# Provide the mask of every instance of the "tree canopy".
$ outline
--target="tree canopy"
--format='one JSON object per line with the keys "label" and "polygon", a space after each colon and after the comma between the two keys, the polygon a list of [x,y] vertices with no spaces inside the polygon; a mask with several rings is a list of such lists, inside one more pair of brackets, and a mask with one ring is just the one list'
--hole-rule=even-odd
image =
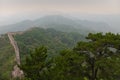
{"label": "tree canopy", "polygon": [[84,60],[85,70],[86,70],[88,71],[83,74],[85,74],[84,76],[88,78],[90,80],[99,80],[97,79],[111,80],[115,79],[118,75],[117,75],[119,72],[120,64],[119,66],[120,62],[119,60],[120,58],[120,35],[118,34],[107,33],[103,35],[102,33],[92,34],[91,32],[86,38],[90,40],[89,42],[78,42],[77,46],[73,49],[76,53],[82,55],[80,56],[84,56]]}
{"label": "tree canopy", "polygon": [[120,76],[120,36],[119,34],[107,33],[105,34],[101,33],[97,33],[95,34],[91,33],[85,38],[89,40],[87,41],[82,41],[78,42],[76,46],[72,49],[67,49],[60,52],[60,55],[55,57],[50,60],[47,60],[47,54],[46,56],[47,50],[47,49],[43,47],[42,47],[38,49],[34,49],[36,50],[32,53],[31,54],[29,58],[26,58],[26,63],[21,66],[21,67],[25,73],[25,76],[33,80],[73,80],[117,80],[120,78],[119,74]]}

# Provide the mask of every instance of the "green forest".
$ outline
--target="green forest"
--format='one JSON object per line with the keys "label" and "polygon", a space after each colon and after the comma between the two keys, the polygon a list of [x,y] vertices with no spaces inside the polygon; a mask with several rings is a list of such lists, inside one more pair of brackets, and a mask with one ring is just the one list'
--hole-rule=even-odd
{"label": "green forest", "polygon": [[[32,28],[26,31],[21,34],[17,33],[19,34],[14,35],[14,37],[19,47],[21,59],[21,63],[24,63],[25,61],[26,56],[30,54],[30,52],[34,50],[36,48],[40,46],[45,45],[48,50],[49,54],[48,52],[48,59],[49,59],[55,56],[58,56],[60,51],[64,49],[71,48],[73,47],[76,42],[80,41],[85,40],[85,37],[84,36],[77,33],[69,33],[53,30],[55,29],[50,28],[46,29],[40,28]],[[13,66],[16,64],[15,59],[15,54],[13,46],[11,45],[8,37],[7,34],[3,34],[2,36],[1,34],[0,41],[0,62],[1,60],[0,65],[0,80],[2,79],[5,80],[9,80],[11,77],[11,71],[13,70]]]}
{"label": "green forest", "polygon": [[119,52],[120,46],[120,35],[118,34],[107,33],[105,34],[99,33],[93,34],[91,33],[85,38],[89,40],[87,41],[82,41],[78,42],[74,48],[70,49],[65,49],[58,53],[60,54],[60,55],[50,59],[51,60],[47,60],[48,55],[47,54],[47,48],[43,46],[40,47],[31,52],[29,56],[26,58],[25,63],[20,66],[23,71],[24,71],[26,80],[119,80],[120,76],[120,69],[119,71],[120,65],[120,54],[119,56],[120,50]]}
{"label": "green forest", "polygon": [[[65,33],[67,32],[58,31],[54,29],[50,28],[45,29],[35,27],[37,28],[32,28],[19,34],[17,32],[14,36],[14,40],[15,39],[19,47],[20,51],[21,65],[18,65],[20,69],[24,71],[24,76],[21,80],[119,80],[120,76],[120,53],[120,35],[108,32],[110,33],[90,33],[86,36],[84,36],[78,33],[73,32]],[[15,60],[15,55],[13,47],[12,47],[6,34],[0,36],[0,44],[1,45],[0,50],[0,60],[4,62],[0,62],[0,80],[19,80],[19,78],[13,79],[11,77],[11,71],[13,70],[13,66],[16,64],[14,58]]]}
{"label": "green forest", "polygon": [[0,80],[120,80],[120,0],[0,0]]}

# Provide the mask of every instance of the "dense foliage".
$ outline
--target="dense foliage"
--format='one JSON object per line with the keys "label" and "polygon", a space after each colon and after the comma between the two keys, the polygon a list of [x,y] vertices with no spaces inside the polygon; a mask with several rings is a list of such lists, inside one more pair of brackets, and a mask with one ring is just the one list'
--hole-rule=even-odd
{"label": "dense foliage", "polygon": [[24,72],[25,76],[29,78],[30,76],[30,79],[35,80],[39,80],[44,79],[41,77],[43,77],[42,73],[43,75],[43,71],[47,65],[46,62],[47,55],[46,52],[47,54],[47,49],[44,47],[39,47],[41,48],[36,48],[30,55],[30,57],[26,58],[26,62],[24,66],[23,64],[21,69],[25,71]]}
{"label": "dense foliage", "polygon": [[85,37],[77,33],[68,33],[57,31],[53,29],[49,28],[48,29],[38,28],[33,28],[27,31],[22,34],[19,34],[15,36],[15,40],[16,40],[20,49],[21,56],[22,60],[25,56],[25,55],[29,54],[30,51],[35,48],[40,46],[41,45],[46,45],[46,46],[48,49],[49,56],[47,57],[50,57],[58,55],[59,51],[65,49],[65,48],[69,48],[73,47],[75,43],[81,40],[85,40]]}
{"label": "dense foliage", "polygon": [[[25,73],[25,77],[30,79],[33,80],[39,80],[37,79],[44,80],[119,80],[120,76],[120,53],[120,35],[118,34],[114,34],[110,33],[102,34],[103,33],[92,34],[90,33],[87,38],[90,41],[84,42],[82,41],[78,42],[76,46],[71,50],[67,49],[62,51],[59,56],[56,57],[51,59],[52,60],[47,60],[47,52],[46,48],[42,47],[35,49],[35,51],[31,53],[30,58],[29,56],[26,60],[26,63],[21,66],[21,68]],[[31,75],[28,74],[31,73]]]}
{"label": "dense foliage", "polygon": [[[24,32],[21,35],[21,32],[16,32],[16,35],[14,37],[15,39],[18,44],[18,46],[20,49],[21,62],[24,63],[25,56],[30,54],[30,50],[31,51],[36,47],[40,46],[41,45],[46,45],[49,54],[47,54],[47,58],[50,58],[54,56],[58,55],[59,51],[61,50],[69,47],[69,48],[74,46],[75,43],[80,40],[84,40],[84,36],[81,35],[77,33],[68,33],[57,31],[53,29],[34,28],[33,28],[29,30]],[[0,80],[5,79],[5,80],[9,80],[11,77],[11,72],[13,69],[13,67],[15,63],[15,54],[14,49],[10,43],[7,34],[3,35],[1,35],[0,38]]]}
{"label": "dense foliage", "polygon": [[1,35],[0,40],[0,80],[7,80],[9,78],[10,80],[11,74],[10,76],[11,72],[11,71],[13,68],[14,61],[15,57],[14,50],[9,42],[9,40],[7,36],[8,35]]}

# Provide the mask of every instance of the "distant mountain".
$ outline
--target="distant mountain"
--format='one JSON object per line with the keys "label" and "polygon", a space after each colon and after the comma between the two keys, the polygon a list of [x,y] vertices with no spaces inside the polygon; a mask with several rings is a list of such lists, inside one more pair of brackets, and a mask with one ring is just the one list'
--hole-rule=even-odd
{"label": "distant mountain", "polygon": [[11,32],[20,31],[26,30],[34,26],[34,25],[33,21],[27,20],[17,23],[5,26],[1,26],[0,29],[0,35],[2,33],[3,34],[7,32]]}
{"label": "distant mountain", "polygon": [[74,20],[70,18],[58,15],[52,15],[48,16],[45,16],[40,18],[33,21],[31,20],[27,20],[14,24],[6,26],[4,26],[0,27],[1,28],[0,30],[0,34],[3,33],[15,31],[21,31],[26,30],[32,27],[36,27],[49,28],[53,28],[60,31],[67,32],[78,32],[82,34],[88,33],[94,31],[94,32],[96,31],[100,31],[105,32],[107,28],[108,29],[109,29],[109,25],[105,23],[98,22],[94,22],[83,20]]}
{"label": "distant mountain", "polygon": [[103,30],[107,31],[110,31],[116,33],[120,33],[120,14],[115,14],[101,15],[97,14],[99,15],[95,14],[97,15],[94,14],[93,16],[92,14],[88,15],[74,15],[76,14],[72,15],[72,18],[75,19],[77,18],[78,19],[86,20],[96,22],[100,22],[98,23],[102,22],[103,24],[103,22],[109,24],[109,29],[108,26],[106,30],[106,28]]}
{"label": "distant mountain", "polygon": [[92,30],[98,32],[96,31],[100,32],[98,31],[105,32],[110,31],[111,30],[110,26],[106,23],[100,22],[96,22],[85,20],[77,20],[76,22],[81,25],[85,27],[84,28]]}

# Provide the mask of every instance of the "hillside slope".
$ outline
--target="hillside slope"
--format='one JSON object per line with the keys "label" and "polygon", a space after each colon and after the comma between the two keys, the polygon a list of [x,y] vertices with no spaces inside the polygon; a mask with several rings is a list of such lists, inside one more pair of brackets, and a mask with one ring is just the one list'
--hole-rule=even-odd
{"label": "hillside slope", "polygon": [[[20,55],[22,60],[21,59],[21,63],[24,63],[24,59],[26,55],[27,56],[30,52],[32,50],[37,47],[44,45],[48,48],[49,56],[49,58],[53,57],[59,54],[57,53],[63,49],[68,48],[72,48],[75,43],[81,40],[85,40],[85,37],[84,36],[77,33],[69,33],[58,31],[54,30],[56,29],[47,28],[49,29],[37,28],[32,28],[20,34],[17,34],[20,32],[16,32],[16,36],[15,34],[14,37],[15,41],[19,44],[18,45],[20,51]],[[8,79],[9,80],[11,76],[11,72],[13,69],[14,64],[15,66],[15,53],[13,48],[9,41],[8,36],[5,34],[0,37],[0,78],[4,78],[6,80]]]}
{"label": "hillside slope", "polygon": [[40,28],[34,28],[30,29],[22,34],[19,34],[15,36],[15,38],[17,42],[20,49],[20,51],[21,55],[25,55],[29,53],[30,50],[35,48],[36,47],[40,47],[38,46],[44,45],[48,48],[50,55],[50,56],[57,55],[59,51],[67,47],[72,48],[75,43],[81,40],[85,40],[84,36],[77,33],[68,33],[57,31],[54,29],[50,28],[46,29]]}
{"label": "hillside slope", "polygon": [[14,63],[15,59],[14,49],[13,48],[9,41],[8,36],[6,35],[2,35],[0,38],[0,80],[7,80],[9,78],[10,80],[11,75],[10,75],[13,68]]}

